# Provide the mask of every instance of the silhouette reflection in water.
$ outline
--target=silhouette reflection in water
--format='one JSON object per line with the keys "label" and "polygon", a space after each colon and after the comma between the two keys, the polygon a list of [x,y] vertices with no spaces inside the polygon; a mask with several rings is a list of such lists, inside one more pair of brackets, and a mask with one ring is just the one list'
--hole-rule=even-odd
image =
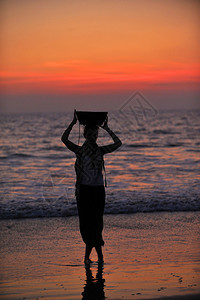
{"label": "silhouette reflection in water", "polygon": [[106,298],[104,292],[105,280],[102,275],[103,273],[103,263],[98,263],[98,267],[96,275],[96,279],[92,274],[91,266],[90,264],[86,264],[85,266],[86,274],[86,283],[84,287],[84,290],[82,294],[83,298],[81,299],[86,300],[98,300],[102,299],[101,300]]}

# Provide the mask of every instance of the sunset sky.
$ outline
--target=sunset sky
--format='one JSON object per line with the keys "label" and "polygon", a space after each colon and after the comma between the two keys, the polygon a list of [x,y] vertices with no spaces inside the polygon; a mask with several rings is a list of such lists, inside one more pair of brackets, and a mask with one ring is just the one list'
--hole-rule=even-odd
{"label": "sunset sky", "polygon": [[1,110],[7,112],[12,111],[41,110],[70,111],[75,107],[79,109],[107,109],[118,108],[128,96],[136,91],[141,91],[157,108],[195,108],[200,107],[199,101],[200,89],[200,59],[199,55],[200,1],[195,0],[74,0],[0,0],[0,33],[1,37],[0,64],[0,79]]}

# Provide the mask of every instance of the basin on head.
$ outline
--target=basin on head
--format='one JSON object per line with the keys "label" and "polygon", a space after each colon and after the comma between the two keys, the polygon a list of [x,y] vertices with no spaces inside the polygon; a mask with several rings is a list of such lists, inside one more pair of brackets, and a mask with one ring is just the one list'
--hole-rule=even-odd
{"label": "basin on head", "polygon": [[76,111],[76,114],[79,121],[81,125],[88,125],[92,126],[96,125],[101,126],[104,122],[106,118],[108,113],[106,112],[101,112],[83,111]]}

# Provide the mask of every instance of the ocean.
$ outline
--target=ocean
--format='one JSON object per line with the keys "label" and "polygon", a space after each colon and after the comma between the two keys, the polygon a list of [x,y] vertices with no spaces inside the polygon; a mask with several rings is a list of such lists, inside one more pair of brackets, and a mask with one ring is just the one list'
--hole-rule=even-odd
{"label": "ocean", "polygon": [[[122,141],[123,145],[115,152],[105,155],[106,176],[108,185],[106,189],[106,201],[105,214],[117,214],[143,212],[176,211],[200,211],[200,111],[155,111],[154,113],[125,111],[109,112],[109,126],[119,137]],[[77,215],[77,211],[75,195],[75,172],[74,167],[75,157],[74,153],[70,152],[61,141],[62,134],[73,117],[73,113],[39,113],[27,114],[1,114],[0,119],[1,132],[0,161],[1,168],[0,197],[0,219],[43,217],[56,217]],[[73,142],[81,145],[84,141],[82,134],[83,128],[76,124],[71,132],[70,137]],[[97,143],[101,145],[113,142],[104,130],[100,129]]]}

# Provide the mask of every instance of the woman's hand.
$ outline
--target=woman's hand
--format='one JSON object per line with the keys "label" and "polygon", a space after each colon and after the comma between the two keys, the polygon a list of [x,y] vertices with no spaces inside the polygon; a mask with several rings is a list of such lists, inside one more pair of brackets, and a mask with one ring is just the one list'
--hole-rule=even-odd
{"label": "woman's hand", "polygon": [[76,110],[74,108],[74,117],[72,121],[73,126],[75,123],[76,125],[77,119]]}
{"label": "woman's hand", "polygon": [[106,130],[108,129],[108,116],[107,116],[102,126],[99,126]]}

